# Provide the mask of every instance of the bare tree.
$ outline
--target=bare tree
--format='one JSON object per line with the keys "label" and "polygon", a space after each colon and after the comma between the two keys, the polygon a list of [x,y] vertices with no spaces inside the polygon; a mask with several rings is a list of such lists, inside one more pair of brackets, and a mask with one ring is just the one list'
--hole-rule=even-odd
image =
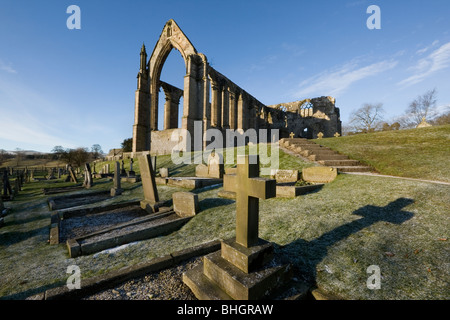
{"label": "bare tree", "polygon": [[432,112],[436,105],[436,95],[437,93],[436,88],[428,91],[424,94],[418,97],[410,103],[406,111],[409,116],[412,126],[416,126],[421,123],[423,119],[427,120],[427,118]]}
{"label": "bare tree", "polygon": [[103,152],[100,145],[98,144],[93,144],[91,148],[91,152],[94,159],[98,159],[98,158],[102,157],[103,153]]}
{"label": "bare tree", "polygon": [[353,115],[350,121],[350,123],[356,131],[365,132],[371,132],[378,128],[383,118],[382,114],[384,113],[383,105],[382,103],[374,104],[370,104],[366,103],[360,108],[353,112]]}

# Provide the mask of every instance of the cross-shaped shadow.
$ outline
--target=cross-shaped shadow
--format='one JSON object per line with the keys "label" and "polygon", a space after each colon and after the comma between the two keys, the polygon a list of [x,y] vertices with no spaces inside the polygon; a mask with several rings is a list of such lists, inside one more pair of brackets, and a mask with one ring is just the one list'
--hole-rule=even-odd
{"label": "cross-shaped shadow", "polygon": [[328,249],[338,242],[378,222],[386,222],[400,225],[413,217],[413,213],[402,210],[415,201],[407,198],[400,198],[383,207],[368,205],[360,208],[353,212],[353,214],[361,216],[362,218],[345,224],[323,234],[319,237],[308,242],[302,239],[299,239],[285,246],[281,247],[282,252],[286,253],[290,258],[299,262],[294,265],[309,284],[315,285],[316,279],[317,266],[327,255]]}

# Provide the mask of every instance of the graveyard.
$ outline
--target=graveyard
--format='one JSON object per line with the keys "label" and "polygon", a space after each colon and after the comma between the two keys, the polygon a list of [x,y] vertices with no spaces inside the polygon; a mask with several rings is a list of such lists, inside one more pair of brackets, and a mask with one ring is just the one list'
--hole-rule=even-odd
{"label": "graveyard", "polygon": [[[202,293],[199,277],[224,278],[218,274],[234,268],[220,262],[220,252],[241,269],[237,278],[244,283],[257,278],[248,269],[265,270],[279,278],[281,272],[283,294],[271,298],[371,300],[448,299],[448,281],[449,277],[448,220],[449,186],[445,178],[438,182],[411,180],[373,174],[347,174],[340,172],[327,181],[310,184],[300,180],[302,173],[321,166],[280,143],[278,172],[270,171],[270,164],[261,164],[250,170],[259,184],[264,183],[266,190],[254,195],[263,198],[257,202],[259,219],[248,222],[238,222],[238,207],[242,209],[242,200],[237,200],[243,175],[235,164],[225,164],[222,169],[222,183],[205,176],[205,168],[196,164],[173,164],[170,155],[162,155],[152,158],[157,163],[134,161],[133,169],[139,181],[113,178],[118,166],[107,175],[94,175],[90,187],[77,188],[85,175],[80,169],[76,182],[66,180],[66,175],[49,180],[47,171],[35,175],[33,181],[24,182],[13,200],[3,200],[6,214],[0,232],[1,286],[0,299],[89,298],[105,290],[124,293],[114,299],[170,299],[178,297],[176,291],[190,292],[190,298],[212,298]],[[165,294],[154,293],[150,288],[139,296],[123,282],[163,274],[167,268],[176,268],[192,258],[199,260],[191,269],[173,272],[172,276],[182,289],[172,290],[169,285]],[[132,226],[144,226],[146,220],[171,217],[182,222],[172,228],[121,241],[119,230]],[[67,267],[77,265],[81,271],[81,287],[88,291],[67,289]],[[212,179],[213,185],[172,185],[162,181],[161,174],[167,178]],[[286,197],[279,195],[277,187],[295,187],[292,182],[277,179],[292,179],[302,185],[315,188]],[[381,288],[374,290],[368,289],[369,267],[374,265],[381,269]],[[238,289],[237,299],[261,298],[261,291]],[[177,217],[175,201],[184,203],[192,202],[193,211]],[[107,164],[114,168],[115,161],[96,163],[97,170]],[[104,234],[112,235],[107,243],[94,237]],[[76,234],[76,229],[67,230],[78,223],[84,234]],[[248,264],[237,261],[235,255],[249,258]],[[230,149],[214,150],[225,158]],[[96,249],[82,248],[90,241],[96,244]],[[261,286],[275,286],[273,280],[267,280]],[[340,138],[324,139],[326,145]],[[125,160],[125,170],[130,171],[130,162]],[[259,190],[256,185],[241,190]],[[196,158],[195,154],[185,153],[186,157]],[[82,203],[67,201],[82,198]],[[54,228],[57,224],[61,229],[55,234]],[[52,201],[56,205],[54,209],[48,204]],[[10,184],[14,186],[15,181],[12,175]],[[257,260],[257,267],[249,264]],[[58,188],[58,193],[47,192]]]}

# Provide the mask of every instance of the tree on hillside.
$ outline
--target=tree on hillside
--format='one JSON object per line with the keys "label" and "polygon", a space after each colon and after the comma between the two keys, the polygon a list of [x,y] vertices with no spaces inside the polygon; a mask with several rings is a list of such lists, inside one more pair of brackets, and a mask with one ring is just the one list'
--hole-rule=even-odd
{"label": "tree on hillside", "polygon": [[131,138],[127,138],[129,139],[124,139],[124,140],[121,145],[123,153],[124,152],[131,152],[132,150],[132,145],[133,139]]}
{"label": "tree on hillside", "polygon": [[59,159],[57,160],[61,159],[62,155],[67,151],[61,146],[55,146],[51,151],[54,155],[54,159]]}
{"label": "tree on hillside", "polygon": [[450,112],[447,113],[442,115],[436,118],[432,121],[431,120],[431,124],[436,125],[443,125],[450,124]]}
{"label": "tree on hillside", "polygon": [[406,110],[407,117],[410,123],[408,126],[410,127],[414,127],[421,123],[423,119],[427,120],[426,119],[433,116],[433,110],[436,105],[436,96],[437,92],[436,89],[432,89],[421,95],[411,102]]}
{"label": "tree on hillside", "polygon": [[353,112],[353,115],[350,121],[350,125],[358,132],[371,132],[380,126],[381,121],[383,118],[382,114],[384,111],[382,103],[372,104],[366,103],[360,108]]}
{"label": "tree on hillside", "polygon": [[103,156],[103,152],[100,145],[98,144],[94,144],[91,148],[92,157],[96,160],[97,159],[101,158]]}
{"label": "tree on hillside", "polygon": [[87,148],[80,148],[82,147],[75,149],[68,149],[62,154],[61,159],[62,160],[67,164],[69,164],[75,167],[80,167],[90,160],[91,154],[88,150]]}

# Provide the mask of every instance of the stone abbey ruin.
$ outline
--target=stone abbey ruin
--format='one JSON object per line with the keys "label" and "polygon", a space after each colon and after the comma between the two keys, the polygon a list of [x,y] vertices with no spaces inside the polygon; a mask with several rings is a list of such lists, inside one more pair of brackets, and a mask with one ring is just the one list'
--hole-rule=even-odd
{"label": "stone abbey ruin", "polygon": [[[152,150],[160,154],[167,154],[176,148],[187,151],[196,150],[203,150],[207,147],[206,130],[213,128],[224,132],[229,128],[237,135],[245,135],[246,130],[254,128],[259,139],[270,142],[271,130],[278,129],[279,138],[288,138],[292,132],[297,137],[316,138],[319,132],[323,133],[323,137],[332,137],[337,133],[341,134],[340,114],[333,97],[322,97],[272,105],[265,105],[225,76],[210,66],[205,55],[198,52],[173,19],[169,20],[165,25],[149,59],[143,44],[140,54],[140,68],[137,77],[137,89],[135,93],[135,116],[133,128],[133,153]],[[184,88],[178,88],[160,80],[161,72],[168,55],[174,48],[180,52],[186,67],[186,74],[184,78]],[[165,95],[163,130],[158,130],[158,100],[161,87]],[[178,128],[178,109],[181,96],[183,99],[181,128]],[[267,136],[262,138],[260,132],[265,132]]]}

